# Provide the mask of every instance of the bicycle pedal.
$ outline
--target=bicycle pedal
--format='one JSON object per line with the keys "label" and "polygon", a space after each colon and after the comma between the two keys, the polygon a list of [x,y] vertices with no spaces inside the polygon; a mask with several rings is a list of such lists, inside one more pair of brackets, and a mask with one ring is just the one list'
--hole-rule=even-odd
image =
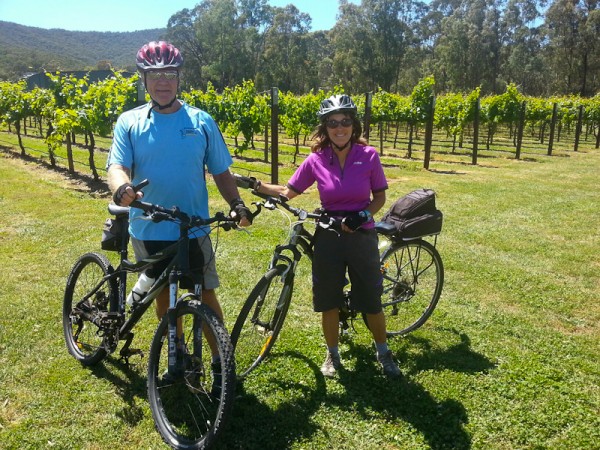
{"label": "bicycle pedal", "polygon": [[133,349],[127,348],[129,349],[125,349],[121,350],[120,355],[122,360],[124,360],[128,363],[129,358],[133,356],[139,355],[142,359],[144,356],[144,352],[140,349]]}

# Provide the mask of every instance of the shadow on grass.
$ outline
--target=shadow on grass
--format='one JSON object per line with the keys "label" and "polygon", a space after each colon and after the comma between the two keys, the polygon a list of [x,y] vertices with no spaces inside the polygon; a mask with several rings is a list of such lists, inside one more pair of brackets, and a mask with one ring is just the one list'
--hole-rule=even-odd
{"label": "shadow on grass", "polygon": [[293,401],[280,403],[275,410],[270,408],[254,395],[245,391],[243,383],[238,383],[236,388],[237,393],[232,415],[224,432],[216,446],[220,450],[249,450],[256,449],[264,450],[268,449],[279,450],[290,448],[291,444],[298,441],[307,440],[318,430],[319,426],[311,419],[323,401],[327,402],[327,393],[325,380],[320,372],[320,367],[304,355],[295,351],[287,351],[270,358],[271,362],[280,358],[301,360],[298,364],[304,364],[314,373],[316,388],[301,382],[292,382],[281,380],[272,381],[277,385],[277,389],[285,398],[285,392],[291,390],[302,392],[302,398],[295,397]]}
{"label": "shadow on grass", "polygon": [[22,155],[10,147],[0,145],[0,151],[13,158],[18,158],[24,161],[37,164],[40,166],[39,168],[54,172],[69,180],[73,185],[73,190],[87,194],[92,194],[99,197],[110,196],[110,190],[106,181],[101,179],[95,180],[92,175],[84,174],[77,171],[71,172],[65,167],[57,165],[53,166],[42,158],[27,154]]}
{"label": "shadow on grass", "polygon": [[137,425],[143,418],[144,413],[136,399],[142,399],[147,402],[146,376],[141,376],[133,357],[130,364],[125,363],[124,360],[107,357],[99,364],[90,368],[90,371],[97,377],[110,381],[115,387],[117,392],[122,398],[126,405],[120,410],[116,412],[116,416],[120,418],[123,422],[131,426]]}
{"label": "shadow on grass", "polygon": [[[471,438],[465,429],[468,419],[467,411],[459,399],[438,400],[420,384],[412,379],[411,374],[429,370],[447,370],[463,373],[485,373],[494,367],[493,363],[484,356],[471,350],[468,336],[455,330],[441,330],[456,335],[458,342],[445,348],[438,348],[427,339],[411,336],[403,339],[403,348],[417,349],[417,355],[405,356],[399,352],[405,376],[397,380],[389,380],[382,375],[376,362],[373,347],[356,344],[349,340],[347,351],[343,352],[342,359],[356,361],[353,371],[341,370],[336,380],[345,388],[343,392],[327,392],[327,385],[318,365],[299,352],[289,351],[280,353],[271,360],[272,365],[279,358],[302,360],[293,364],[306,364],[314,375],[315,384],[277,380],[277,374],[273,376],[280,397],[284,399],[274,410],[254,395],[243,391],[243,385],[238,385],[239,394],[234,407],[233,416],[217,447],[221,449],[286,449],[299,442],[310,442],[312,434],[328,432],[313,420],[315,415],[323,405],[342,410],[356,411],[364,421],[372,420],[374,414],[385,417],[389,423],[401,422],[409,423],[432,449],[471,449]],[[286,392],[299,392],[304,395],[291,395],[289,400],[285,402]]]}
{"label": "shadow on grass", "polygon": [[486,373],[491,369],[495,368],[496,365],[482,354],[475,352],[470,348],[471,344],[470,338],[466,334],[453,329],[446,329],[437,327],[439,331],[445,332],[456,335],[460,342],[445,348],[436,348],[429,339],[420,338],[414,335],[410,335],[404,338],[408,342],[410,347],[420,349],[420,353],[418,357],[411,362],[414,368],[413,372],[418,372],[428,370],[450,370],[455,372],[468,373]]}
{"label": "shadow on grass", "polygon": [[[458,399],[438,400],[421,385],[413,380],[401,363],[400,366],[404,374],[399,380],[389,380],[382,375],[375,360],[373,348],[354,345],[350,342],[350,351],[345,356],[356,360],[356,368],[351,372],[343,370],[340,374],[340,382],[346,387],[346,394],[333,399],[342,408],[352,407],[364,416],[367,421],[374,411],[386,416],[390,422],[401,421],[408,423],[420,434],[431,449],[470,449],[472,440],[464,428],[468,420],[466,409]],[[419,361],[411,361],[419,369],[425,366]],[[453,367],[458,365],[454,357],[450,357]],[[442,352],[437,357],[448,359]]]}

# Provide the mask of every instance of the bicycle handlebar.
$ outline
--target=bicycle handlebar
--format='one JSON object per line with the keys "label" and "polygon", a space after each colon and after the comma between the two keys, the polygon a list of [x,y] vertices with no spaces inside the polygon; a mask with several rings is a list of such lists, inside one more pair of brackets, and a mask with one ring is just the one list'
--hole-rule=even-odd
{"label": "bicycle handlebar", "polygon": [[[160,205],[144,202],[140,200],[134,200],[129,206],[143,210],[154,222],[159,222],[164,220],[173,221],[178,221],[187,228],[208,225],[217,222],[225,222],[218,225],[227,230],[235,227],[236,219],[226,215],[222,212],[218,212],[212,217],[205,219],[198,216],[190,216],[175,206],[171,208],[166,208]],[[133,188],[136,193],[149,184],[149,180],[145,179]]]}
{"label": "bicycle handlebar", "polygon": [[325,212],[309,212],[303,209],[291,206],[288,202],[289,199],[282,194],[278,198],[271,196],[259,193],[252,189],[253,194],[264,199],[264,202],[253,203],[257,208],[257,214],[260,213],[262,207],[272,210],[280,206],[302,221],[309,219],[314,219],[318,226],[327,229],[332,229],[336,231],[341,231],[341,219],[330,216]]}
{"label": "bicycle handlebar", "polygon": [[330,216],[326,212],[312,213],[300,208],[293,207],[288,202],[288,198],[281,194],[277,197],[260,193],[256,190],[257,182],[255,178],[242,176],[234,173],[233,175],[238,187],[246,189],[251,189],[252,194],[265,200],[265,202],[252,203],[257,206],[257,210],[254,216],[259,214],[263,206],[269,209],[275,209],[279,205],[298,218],[302,221],[309,219],[316,219],[318,226],[325,228],[332,228],[338,231],[341,231],[341,220]]}

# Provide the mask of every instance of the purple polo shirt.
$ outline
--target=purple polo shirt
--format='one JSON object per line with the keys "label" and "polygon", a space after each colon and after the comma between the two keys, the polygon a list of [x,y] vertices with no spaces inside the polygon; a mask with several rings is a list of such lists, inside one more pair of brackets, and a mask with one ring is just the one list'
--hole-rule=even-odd
{"label": "purple polo shirt", "polygon": [[[302,193],[316,181],[320,196],[321,205],[324,209],[334,211],[362,211],[371,203],[371,193],[386,190],[388,185],[376,148],[355,143],[347,156],[343,170],[331,147],[327,147],[317,152],[311,153],[298,168],[287,184],[289,188],[298,193]],[[369,228],[373,226],[371,221],[365,228]]]}

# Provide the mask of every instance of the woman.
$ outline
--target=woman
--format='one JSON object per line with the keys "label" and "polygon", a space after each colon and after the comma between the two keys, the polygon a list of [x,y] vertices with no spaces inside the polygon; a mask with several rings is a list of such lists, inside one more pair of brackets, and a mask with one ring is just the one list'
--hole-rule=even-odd
{"label": "woman", "polygon": [[372,218],[382,207],[386,201],[385,191],[388,186],[377,152],[361,138],[362,128],[357,116],[357,107],[348,95],[335,95],[322,101],[318,116],[321,123],[314,137],[315,141],[311,148],[312,152],[300,166],[285,186],[256,182],[253,189],[263,194],[277,196],[281,194],[292,199],[316,182],[322,206],[330,215],[342,219],[342,233],[318,232],[315,239],[313,266],[313,301],[314,311],[322,313],[322,326],[327,348],[326,358],[321,368],[322,374],[332,378],[341,367],[338,345],[339,339],[339,308],[342,304],[347,271],[352,287],[353,309],[366,313],[368,325],[373,335],[377,350],[377,358],[386,376],[399,377],[401,373],[387,345],[385,317],[381,308],[382,278],[380,268],[377,236]]}

